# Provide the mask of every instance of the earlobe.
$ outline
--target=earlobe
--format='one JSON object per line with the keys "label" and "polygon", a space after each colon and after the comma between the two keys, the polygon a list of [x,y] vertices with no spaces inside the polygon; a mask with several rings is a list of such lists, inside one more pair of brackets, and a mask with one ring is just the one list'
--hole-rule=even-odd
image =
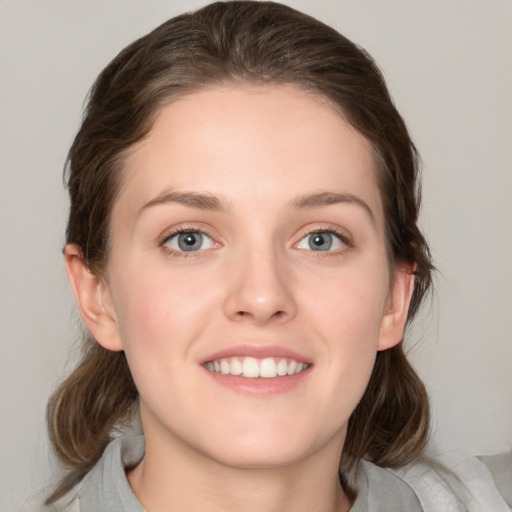
{"label": "earlobe", "polygon": [[410,303],[414,289],[414,276],[415,264],[401,264],[396,268],[391,285],[387,307],[381,322],[378,346],[379,351],[385,350],[394,346],[401,342],[403,338]]}
{"label": "earlobe", "polygon": [[107,285],[102,278],[92,272],[84,260],[79,247],[73,244],[67,244],[64,250],[65,263],[67,276],[83,320],[94,339],[102,346],[108,350],[119,351],[123,349],[118,329],[116,316],[110,296],[110,292]]}

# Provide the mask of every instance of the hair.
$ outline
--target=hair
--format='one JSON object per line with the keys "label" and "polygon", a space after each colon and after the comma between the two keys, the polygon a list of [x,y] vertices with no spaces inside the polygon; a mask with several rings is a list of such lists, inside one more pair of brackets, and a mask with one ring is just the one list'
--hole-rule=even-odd
{"label": "hair", "polygon": [[[274,2],[231,1],[214,3],[198,10],[172,18],[121,51],[100,74],[90,92],[82,123],[67,157],[65,175],[71,203],[67,228],[67,243],[77,245],[85,262],[94,273],[101,275],[108,257],[110,216],[123,175],[123,163],[132,146],[148,134],[161,107],[176,98],[208,86],[236,83],[258,85],[294,85],[328,99],[356,129],[371,142],[375,155],[377,179],[383,202],[388,260],[391,273],[400,261],[414,265],[415,285],[408,316],[411,321],[431,285],[433,268],[427,244],[417,225],[420,204],[419,157],[402,119],[394,105],[378,67],[366,52],[330,27],[289,7]],[[112,352],[102,348],[88,334],[83,345],[82,357],[76,368],[54,393],[48,402],[47,417],[50,438],[59,460],[69,470],[46,502],[53,503],[75,485],[98,461],[116,429],[131,419],[138,393],[123,352]],[[381,466],[395,467],[408,463],[423,451],[428,437],[429,407],[425,387],[406,358],[401,344],[378,353],[366,392],[350,418],[342,458],[344,484],[350,490],[350,470],[363,457]]]}

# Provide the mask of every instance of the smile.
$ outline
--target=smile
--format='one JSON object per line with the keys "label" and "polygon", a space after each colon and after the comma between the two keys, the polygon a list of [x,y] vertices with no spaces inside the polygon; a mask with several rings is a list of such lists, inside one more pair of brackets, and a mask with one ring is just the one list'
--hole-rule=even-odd
{"label": "smile", "polygon": [[310,364],[287,358],[279,358],[269,357],[265,358],[243,357],[231,357],[218,359],[205,363],[205,368],[214,373],[237,376],[248,378],[271,378],[291,376],[299,374],[309,368]]}

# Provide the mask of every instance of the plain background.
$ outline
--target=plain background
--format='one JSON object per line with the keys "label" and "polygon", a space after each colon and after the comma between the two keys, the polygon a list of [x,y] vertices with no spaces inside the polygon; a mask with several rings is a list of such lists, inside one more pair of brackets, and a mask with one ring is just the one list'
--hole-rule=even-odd
{"label": "plain background", "polygon": [[[430,242],[437,267],[437,294],[409,337],[408,344],[412,359],[431,392],[434,413],[432,442],[441,450],[457,448],[469,454],[491,454],[512,449],[512,198],[512,0],[286,0],[291,5],[325,21],[367,49],[379,63],[424,160],[424,200],[422,224]],[[0,367],[1,415],[0,424],[0,503],[2,510],[15,510],[15,502],[50,479],[52,470],[44,419],[45,403],[52,389],[69,370],[76,354],[76,318],[73,301],[65,280],[62,257],[67,199],[61,180],[64,157],[79,125],[83,100],[97,73],[126,45],[172,15],[204,5],[198,0],[0,0],[0,304],[1,326]]]}

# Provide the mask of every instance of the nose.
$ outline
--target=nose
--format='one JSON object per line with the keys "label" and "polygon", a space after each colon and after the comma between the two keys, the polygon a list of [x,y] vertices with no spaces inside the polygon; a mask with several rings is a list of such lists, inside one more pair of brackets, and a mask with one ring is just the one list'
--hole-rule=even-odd
{"label": "nose", "polygon": [[238,261],[234,262],[228,272],[227,293],[224,304],[225,315],[232,320],[249,322],[259,326],[263,326],[271,322],[285,322],[296,315],[297,306],[291,289],[292,285],[289,274],[286,270],[286,263],[274,253],[270,251],[255,251],[249,255],[241,255]]}

